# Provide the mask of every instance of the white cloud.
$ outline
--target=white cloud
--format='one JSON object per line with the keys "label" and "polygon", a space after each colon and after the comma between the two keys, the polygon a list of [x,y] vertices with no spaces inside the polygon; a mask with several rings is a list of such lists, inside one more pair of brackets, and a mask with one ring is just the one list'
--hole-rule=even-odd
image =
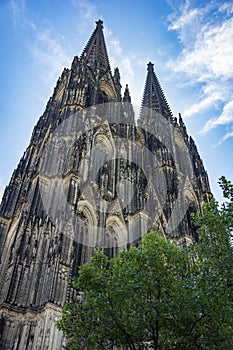
{"label": "white cloud", "polygon": [[104,31],[105,37],[107,44],[109,53],[109,57],[113,67],[114,66],[115,66],[118,59],[123,53],[123,51],[120,42],[118,38],[114,37],[112,32],[109,28],[105,26]]}
{"label": "white cloud", "polygon": [[125,55],[120,43],[119,39],[113,36],[112,31],[108,28],[106,26],[104,30],[105,34],[106,42],[107,42],[109,58],[112,69],[116,68],[114,67],[119,67],[121,78],[121,83],[123,87],[123,91],[124,93],[124,88],[126,84],[133,85],[133,79],[135,75],[132,65],[132,61],[131,58]]}
{"label": "white cloud", "polygon": [[81,16],[85,19],[93,21],[98,19],[99,15],[98,13],[95,5],[89,1],[85,0],[71,0],[72,5],[75,7],[79,8],[80,12],[81,12]]}
{"label": "white cloud", "polygon": [[220,97],[218,92],[213,92],[212,94],[208,95],[203,99],[199,102],[191,105],[188,109],[185,110],[182,114],[183,117],[188,117],[198,113],[201,111],[204,111],[213,106],[213,104],[217,101],[219,101]]}
{"label": "white cloud", "polygon": [[220,139],[216,145],[217,146],[221,145],[222,143],[228,139],[233,137],[233,128],[232,126],[231,131],[227,131],[225,135]]}
{"label": "white cloud", "polygon": [[47,81],[53,81],[60,75],[62,71],[65,66],[70,66],[71,58],[66,52],[64,48],[61,44],[59,40],[55,38],[49,29],[42,31],[37,30],[36,32],[34,45],[30,48],[36,65],[43,65],[47,69],[43,70],[43,74],[42,78]]}
{"label": "white cloud", "polygon": [[[14,24],[15,26],[17,23],[17,22],[24,18],[25,8],[25,4],[24,0],[17,0],[19,1],[14,0],[10,0],[10,3],[12,11],[12,16]],[[21,23],[22,25],[22,22]]]}
{"label": "white cloud", "polygon": [[53,85],[57,78],[61,73],[64,67],[70,65],[71,59],[64,48],[66,46],[61,44],[65,41],[57,32],[56,34],[54,30],[50,23],[47,21],[45,26],[41,29],[41,25],[36,25],[30,16],[27,10],[24,0],[11,0],[12,13],[14,24],[18,26],[18,28],[22,29],[25,34],[25,38],[27,32],[30,31],[30,36],[33,35],[34,39],[31,45],[31,38],[28,45],[36,66],[42,66],[43,68],[40,77],[44,80]]}
{"label": "white cloud", "polygon": [[12,17],[14,25],[19,25],[23,28],[25,28],[29,27],[34,30],[36,27],[35,23],[31,20],[30,20],[28,15],[27,10],[25,3],[25,0],[10,0],[10,4],[12,11]]}
{"label": "white cloud", "polygon": [[118,39],[113,39],[110,43],[110,44],[112,47],[112,51],[119,55],[120,54],[122,53],[122,49],[120,43]]}
{"label": "white cloud", "polygon": [[177,32],[179,40],[184,46],[186,50],[190,47],[191,48],[195,41],[198,33],[197,29],[201,27],[201,18],[203,18],[208,10],[209,4],[205,7],[199,8],[201,7],[191,8],[189,1],[185,1],[184,5],[181,4],[168,18],[170,22],[168,29],[170,31],[174,30]]}
{"label": "white cloud", "polygon": [[233,4],[232,2],[228,3],[224,2],[226,3],[222,4],[219,8],[219,11],[223,12],[227,12],[228,16],[229,15],[233,13]]}
{"label": "white cloud", "polygon": [[233,122],[233,101],[230,101],[224,106],[222,112],[220,116],[216,118],[212,118],[208,120],[204,127],[201,131],[202,134],[204,134],[211,130],[211,129],[215,128],[220,125],[225,125],[229,124]]}
{"label": "white cloud", "polygon": [[[191,22],[195,21],[200,13],[201,12],[197,10],[199,9],[193,9],[189,11],[186,10],[186,7],[185,7],[181,16],[174,21],[169,27],[168,29],[171,30],[180,30],[184,28],[185,26],[190,25]],[[182,32],[179,34],[183,34]]]}
{"label": "white cloud", "polygon": [[121,70],[124,77],[124,80],[127,82],[133,81],[132,80],[134,76],[134,72],[131,64],[131,60],[128,58],[123,58],[121,62]]}
{"label": "white cloud", "polygon": [[233,42],[233,17],[220,25],[215,27],[209,26],[207,25],[201,28],[200,32],[198,32],[194,46],[189,50],[184,49],[182,55],[173,67],[174,70],[184,72],[188,74],[194,75],[199,79],[197,80],[206,82],[207,79],[211,79],[213,76],[226,79],[233,77],[233,62],[232,58]]}
{"label": "white cloud", "polygon": [[233,131],[229,132],[228,131],[224,137],[223,137],[222,141],[225,141],[230,138],[233,137]]}
{"label": "white cloud", "polygon": [[199,84],[199,94],[198,101],[194,103],[185,111],[183,111],[183,116],[189,116],[209,110],[222,105],[222,111],[219,117],[209,119],[206,123],[201,132],[205,133],[214,128],[220,125],[225,125],[233,122],[232,111],[232,101],[233,87],[232,83],[233,79],[233,61],[232,57],[233,47],[233,20],[232,16],[233,10],[233,6],[232,2],[226,1],[223,3],[219,1],[213,0],[206,5],[197,7],[191,6],[188,0],[178,14],[176,13],[169,17],[170,23],[169,30],[173,30],[177,32],[182,48],[181,52],[177,59],[169,62],[170,68],[177,73],[183,74],[183,78],[190,81],[192,85]]}
{"label": "white cloud", "polygon": [[183,3],[188,0],[165,0],[170,7],[175,11],[182,6],[183,6]]}

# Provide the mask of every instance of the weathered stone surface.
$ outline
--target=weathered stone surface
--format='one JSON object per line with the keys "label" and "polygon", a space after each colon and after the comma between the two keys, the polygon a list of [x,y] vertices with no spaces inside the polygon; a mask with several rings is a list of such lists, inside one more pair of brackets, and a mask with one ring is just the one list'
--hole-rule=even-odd
{"label": "weathered stone surface", "polygon": [[96,246],[103,248],[110,257],[117,254],[120,250],[138,242],[140,236],[150,228],[157,229],[163,235],[173,239],[179,243],[190,242],[198,238],[190,220],[190,213],[201,209],[201,205],[211,197],[207,174],[194,142],[188,135],[181,116],[178,121],[173,117],[151,63],[149,64],[140,118],[136,124],[128,86],[122,99],[119,68],[112,75],[108,59],[102,28],[102,21],[98,21],[97,25],[80,58],[75,57],[70,70],[65,68],[43,113],[34,129],[30,143],[12,176],[4,194],[0,209],[0,349],[61,349],[65,339],[54,327],[65,301],[76,297],[71,285],[71,277],[78,274],[78,266],[90,260]]}

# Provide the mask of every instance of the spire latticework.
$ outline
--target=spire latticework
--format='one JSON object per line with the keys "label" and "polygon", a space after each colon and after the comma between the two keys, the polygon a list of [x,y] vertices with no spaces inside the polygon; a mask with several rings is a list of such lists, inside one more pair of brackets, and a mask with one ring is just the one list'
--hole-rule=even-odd
{"label": "spire latticework", "polygon": [[154,111],[161,114],[168,119],[172,117],[172,113],[164,94],[159,82],[159,81],[154,71],[154,66],[150,61],[148,64],[148,70],[145,87],[143,97],[142,103],[142,107],[145,107],[150,108]]}
{"label": "spire latticework", "polygon": [[110,65],[107,52],[103,31],[103,22],[102,20],[98,20],[97,22],[96,20],[96,28],[92,34],[81,56],[81,60],[85,61],[85,62],[88,66],[94,70],[99,69],[103,72],[111,71]]}

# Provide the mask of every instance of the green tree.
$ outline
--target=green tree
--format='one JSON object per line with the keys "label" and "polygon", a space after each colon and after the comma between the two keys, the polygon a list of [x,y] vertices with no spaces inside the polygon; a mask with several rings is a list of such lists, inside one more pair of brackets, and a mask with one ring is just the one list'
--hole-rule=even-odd
{"label": "green tree", "polygon": [[144,349],[197,349],[233,349],[232,304],[232,278],[233,266],[232,247],[230,240],[232,229],[232,212],[233,192],[232,185],[222,177],[221,184],[229,201],[220,209],[214,200],[204,207],[202,217],[196,216],[194,220],[199,229],[200,242],[191,246],[179,247],[174,243],[161,237],[153,231],[143,237],[139,248],[131,247],[129,251],[123,251],[116,257],[110,260],[101,251],[97,251],[89,264],[83,265],[79,271],[79,277],[73,280],[73,286],[80,292],[80,301],[65,304],[62,318],[57,327],[68,336],[67,349],[112,349],[112,348],[137,350]]}
{"label": "green tree", "polygon": [[202,312],[204,316],[201,330],[203,334],[201,340],[204,347],[209,349],[208,344],[213,343],[215,347],[212,345],[211,349],[233,349],[233,310],[232,306],[233,300],[233,250],[232,241],[233,219],[233,186],[225,177],[221,177],[219,183],[223,191],[223,195],[228,200],[219,208],[218,204],[214,199],[203,207],[203,216],[194,215],[194,221],[199,230],[199,244],[190,247],[195,259],[195,263],[192,268],[193,272],[193,281],[196,292],[202,299]]}

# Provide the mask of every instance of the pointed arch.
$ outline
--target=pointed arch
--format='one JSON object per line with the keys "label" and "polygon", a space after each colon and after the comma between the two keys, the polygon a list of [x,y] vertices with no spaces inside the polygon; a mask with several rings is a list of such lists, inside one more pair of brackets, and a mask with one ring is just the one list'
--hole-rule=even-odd
{"label": "pointed arch", "polygon": [[83,200],[78,202],[78,213],[80,216],[83,222],[87,223],[89,225],[93,226],[97,226],[97,218],[96,213],[93,207],[87,200]]}
{"label": "pointed arch", "polygon": [[[96,211],[92,204],[86,200],[82,200],[78,202],[78,213],[77,211],[78,219],[78,225],[77,230],[75,234],[75,240],[82,245],[90,248],[93,247],[97,246],[97,240],[98,220]],[[88,255],[87,260],[89,260],[90,256],[89,257]],[[89,253],[91,253],[91,250],[89,249]]]}
{"label": "pointed arch", "polygon": [[128,242],[128,238],[127,229],[125,222],[120,217],[116,215],[112,215],[107,218],[106,223],[106,246],[109,248],[119,248],[126,247]]}
{"label": "pointed arch", "polygon": [[[112,76],[109,72],[106,76],[102,77],[99,83],[99,89],[100,93],[102,92],[106,97],[106,101],[104,102],[108,102],[112,101],[117,98],[116,88],[115,87]],[[99,103],[102,103],[100,100]]]}
{"label": "pointed arch", "polygon": [[99,175],[100,177],[100,170],[104,165],[107,162],[115,158],[115,149],[113,141],[110,133],[110,138],[106,133],[106,128],[104,131],[100,130],[100,132],[96,133],[94,137],[94,148],[93,146],[91,151],[92,167],[93,173],[95,180],[95,181],[99,182],[100,180]]}

